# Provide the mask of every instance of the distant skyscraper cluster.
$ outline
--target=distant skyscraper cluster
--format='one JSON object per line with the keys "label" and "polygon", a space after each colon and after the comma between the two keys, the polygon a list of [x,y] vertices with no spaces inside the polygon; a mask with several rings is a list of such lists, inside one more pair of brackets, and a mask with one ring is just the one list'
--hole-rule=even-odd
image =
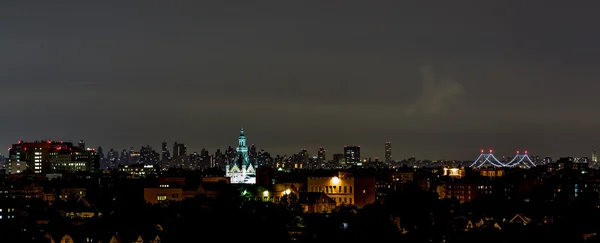
{"label": "distant skyscraper cluster", "polygon": [[[186,144],[179,142],[169,143],[165,141],[161,143],[160,151],[156,151],[149,145],[140,146],[138,150],[133,147],[119,150],[111,148],[106,151],[101,147],[95,148],[87,148],[84,140],[78,141],[77,145],[67,142],[48,141],[20,142],[12,146],[6,159],[0,159],[6,172],[12,174],[30,171],[34,173],[67,172],[83,171],[96,172],[108,169],[116,169],[129,172],[133,171],[142,175],[147,172],[152,173],[158,169],[176,168],[190,170],[220,169],[230,178],[232,183],[256,183],[256,170],[262,167],[288,171],[296,169],[338,169],[356,166],[361,166],[365,163],[371,166],[381,163],[378,158],[361,158],[361,149],[359,145],[344,146],[343,153],[333,153],[330,160],[327,156],[327,150],[320,146],[312,156],[307,149],[303,149],[291,155],[272,155],[263,149],[257,149],[255,145],[247,144],[246,136],[242,128],[238,138],[238,147],[229,147],[223,150],[217,149],[212,155],[208,150],[203,148],[198,152],[189,152]],[[391,143],[385,142],[385,163],[393,163]]]}

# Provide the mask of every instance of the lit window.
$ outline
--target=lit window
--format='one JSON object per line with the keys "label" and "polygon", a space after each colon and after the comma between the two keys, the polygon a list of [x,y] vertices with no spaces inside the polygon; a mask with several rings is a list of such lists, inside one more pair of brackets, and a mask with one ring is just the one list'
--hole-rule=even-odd
{"label": "lit window", "polygon": [[157,196],[157,200],[159,201],[163,201],[166,200],[166,196]]}

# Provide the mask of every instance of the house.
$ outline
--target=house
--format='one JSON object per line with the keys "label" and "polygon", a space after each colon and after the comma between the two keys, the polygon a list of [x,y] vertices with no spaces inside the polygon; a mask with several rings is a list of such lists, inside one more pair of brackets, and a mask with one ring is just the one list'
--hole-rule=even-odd
{"label": "house", "polygon": [[141,235],[135,234],[127,234],[105,235],[97,235],[93,233],[89,235],[84,235],[81,231],[77,232],[78,231],[73,230],[73,232],[64,234],[60,233],[52,234],[47,232],[44,237],[48,243],[65,243],[88,242],[97,242],[120,243],[160,243],[161,239],[158,234],[149,233]]}
{"label": "house", "polygon": [[465,217],[461,216],[458,216],[453,219],[454,230],[459,231],[467,231],[479,229],[494,229],[501,230],[501,228],[498,224],[498,223],[493,220],[493,218],[487,218],[487,217],[476,219],[469,219]]}
{"label": "house", "polygon": [[59,208],[58,212],[64,217],[71,218],[88,219],[102,216],[102,213],[97,211],[84,197],[78,197],[77,199],[73,199],[65,201],[66,202],[57,203],[57,207]]}
{"label": "house", "polygon": [[155,204],[160,203],[164,201],[181,201],[185,198],[183,196],[184,192],[183,188],[179,187],[157,187],[155,188],[144,188],[144,198],[147,203]]}
{"label": "house", "polygon": [[224,189],[225,188],[229,187],[229,185],[224,183],[212,182],[208,182],[204,183],[201,183],[198,187],[195,192],[196,195],[203,195],[207,197],[207,198],[211,198],[216,199]]}
{"label": "house", "polygon": [[137,235],[133,234],[135,235],[125,236],[114,236],[107,242],[110,243],[160,243],[161,241],[160,237],[157,235],[148,235],[145,237],[140,236],[142,235]]}
{"label": "house", "polygon": [[305,212],[310,213],[330,213],[336,206],[336,202],[331,198],[322,192],[299,192],[299,203]]}
{"label": "house", "polygon": [[59,234],[54,234],[48,233],[43,237],[50,243],[67,243],[86,242],[102,242],[102,239],[96,237],[86,236],[85,236],[81,234],[77,234],[76,232],[71,232],[73,233]]}
{"label": "house", "polygon": [[527,217],[522,215],[523,214],[517,214],[510,220],[509,221],[510,223],[517,224],[527,225],[528,224],[531,222],[531,219]]}

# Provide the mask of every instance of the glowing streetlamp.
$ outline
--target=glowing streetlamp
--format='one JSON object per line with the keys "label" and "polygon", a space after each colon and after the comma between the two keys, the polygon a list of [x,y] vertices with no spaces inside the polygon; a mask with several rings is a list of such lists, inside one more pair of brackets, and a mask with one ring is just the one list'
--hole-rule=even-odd
{"label": "glowing streetlamp", "polygon": [[284,192],[285,195],[290,195],[291,194],[291,190],[290,189],[286,189]]}
{"label": "glowing streetlamp", "polygon": [[331,179],[331,183],[335,185],[339,184],[340,183],[340,179],[338,177],[334,177]]}

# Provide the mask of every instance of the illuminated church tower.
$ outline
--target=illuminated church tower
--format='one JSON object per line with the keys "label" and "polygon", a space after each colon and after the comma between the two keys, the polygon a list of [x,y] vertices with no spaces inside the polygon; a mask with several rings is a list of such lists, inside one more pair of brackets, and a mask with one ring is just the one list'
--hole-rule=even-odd
{"label": "illuminated church tower", "polygon": [[246,138],[242,127],[238,140],[238,146],[236,149],[237,153],[236,157],[233,161],[229,161],[226,167],[226,177],[231,177],[231,183],[254,184],[256,183],[256,174],[255,169],[250,160],[248,152],[248,148],[246,142]]}

